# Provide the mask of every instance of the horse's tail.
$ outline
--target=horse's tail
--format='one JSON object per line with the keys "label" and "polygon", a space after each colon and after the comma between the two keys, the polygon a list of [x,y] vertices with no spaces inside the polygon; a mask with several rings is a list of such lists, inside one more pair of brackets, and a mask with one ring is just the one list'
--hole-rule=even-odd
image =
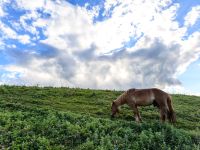
{"label": "horse's tail", "polygon": [[168,96],[167,100],[167,104],[169,109],[168,114],[168,118],[170,122],[175,123],[176,121],[176,116],[172,106],[172,100],[170,96]]}

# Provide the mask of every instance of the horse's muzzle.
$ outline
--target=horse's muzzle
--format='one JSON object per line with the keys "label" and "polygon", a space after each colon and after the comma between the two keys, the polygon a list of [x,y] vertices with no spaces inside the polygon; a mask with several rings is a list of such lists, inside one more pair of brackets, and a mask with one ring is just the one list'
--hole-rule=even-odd
{"label": "horse's muzzle", "polygon": [[114,115],[111,115],[111,119],[115,118],[114,117]]}

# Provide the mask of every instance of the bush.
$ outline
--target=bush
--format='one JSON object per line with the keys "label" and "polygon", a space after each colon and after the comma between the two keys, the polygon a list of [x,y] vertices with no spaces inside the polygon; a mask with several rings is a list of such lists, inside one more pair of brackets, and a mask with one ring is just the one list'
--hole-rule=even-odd
{"label": "bush", "polygon": [[[76,109],[74,113],[72,110],[64,112],[59,110],[61,106],[57,102],[54,109],[45,106],[35,105],[37,104],[32,105],[33,92],[32,91],[28,100],[24,93],[25,98],[14,95],[10,95],[5,99],[0,99],[0,149],[71,149],[94,150],[92,149],[107,150],[111,149],[120,150],[130,149],[139,150],[143,149],[162,150],[173,150],[178,149],[182,150],[199,149],[200,142],[199,129],[197,125],[195,132],[189,131],[187,129],[192,127],[186,120],[178,122],[178,125],[173,126],[167,123],[161,123],[158,121],[150,121],[139,124],[119,117],[117,119],[111,120],[105,115],[104,108],[101,107],[93,110],[88,114],[93,113],[94,117],[84,114],[82,110]],[[84,94],[84,90],[78,93],[78,97],[88,98],[87,97],[93,98],[96,96],[105,96],[101,93],[98,93],[98,91],[92,92],[87,91],[85,96]],[[71,106],[69,98],[65,101],[60,104],[68,104],[64,106]],[[89,105],[95,104],[94,100],[89,104],[85,102],[86,108],[91,108]],[[28,92],[25,87],[21,87],[19,91]],[[183,128],[185,124],[188,124],[186,129],[178,129],[182,124]],[[72,92],[74,93],[68,97],[70,98],[76,96],[76,92]],[[40,88],[32,88],[40,92],[37,93],[42,93]],[[49,95],[44,93],[40,98],[43,98]],[[198,124],[198,118],[196,118],[194,123]],[[49,88],[47,92],[49,92],[54,89]],[[66,89],[69,94],[71,89]],[[41,101],[38,96],[36,101]],[[193,107],[186,106],[192,110]],[[105,91],[105,93],[109,93],[111,91]],[[104,103],[98,103],[99,104],[104,105]],[[76,103],[76,107],[80,104]],[[82,101],[87,101],[87,98]],[[147,117],[150,114],[146,113]],[[12,87],[17,89],[19,87]],[[106,105],[111,103],[109,101]],[[59,91],[59,89],[55,89],[55,90]],[[62,90],[61,93],[65,93]],[[59,95],[58,93],[53,95]],[[185,102],[189,102],[186,99]],[[187,114],[182,114],[183,116]],[[61,94],[62,98],[63,94]]]}

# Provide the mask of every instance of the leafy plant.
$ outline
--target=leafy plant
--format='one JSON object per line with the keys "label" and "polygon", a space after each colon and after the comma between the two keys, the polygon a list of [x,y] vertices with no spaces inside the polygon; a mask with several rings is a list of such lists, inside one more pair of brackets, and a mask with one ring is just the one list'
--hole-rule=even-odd
{"label": "leafy plant", "polygon": [[200,145],[200,131],[199,133],[200,121],[198,111],[200,107],[200,98],[195,96],[177,95],[172,95],[175,109],[177,114],[178,122],[174,125],[166,123],[159,123],[157,110],[151,106],[142,108],[140,109],[144,122],[139,124],[133,121],[131,110],[127,107],[123,107],[121,110],[122,113],[114,120],[110,120],[110,102],[114,99],[122,92],[119,91],[99,90],[60,88],[45,87],[45,88],[34,87],[0,86],[0,89],[4,89],[7,92],[0,92],[0,149],[78,149],[87,150],[92,149],[106,150],[113,149],[118,150],[133,149],[137,150],[144,149],[160,150],[177,149],[186,150],[199,149]]}

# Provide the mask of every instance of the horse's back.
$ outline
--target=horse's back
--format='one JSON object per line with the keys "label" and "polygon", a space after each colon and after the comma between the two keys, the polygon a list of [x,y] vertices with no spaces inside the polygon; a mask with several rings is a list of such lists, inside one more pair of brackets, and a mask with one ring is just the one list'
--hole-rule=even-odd
{"label": "horse's back", "polygon": [[[169,95],[168,94],[160,89],[156,88],[149,88],[145,89],[134,89],[134,91],[132,90],[130,91],[133,91],[132,94],[137,95],[148,95],[152,93],[156,96],[157,95],[158,96],[162,96],[160,95],[165,96]],[[129,88],[128,92],[130,90]]]}
{"label": "horse's back", "polygon": [[152,88],[152,90],[154,94],[155,98],[165,98],[169,97],[169,94],[162,90],[157,88]]}
{"label": "horse's back", "polygon": [[165,92],[157,88],[150,88],[148,89],[134,89],[136,90],[131,93],[131,94],[135,100],[133,100],[137,103],[135,104],[142,105],[147,105],[152,104],[156,106],[164,104],[167,99],[169,95]]}
{"label": "horse's back", "polygon": [[134,100],[132,101],[134,101],[136,105],[141,106],[149,105],[152,104],[155,98],[153,91],[150,89],[136,89],[135,91],[131,93],[131,97],[130,101]]}

